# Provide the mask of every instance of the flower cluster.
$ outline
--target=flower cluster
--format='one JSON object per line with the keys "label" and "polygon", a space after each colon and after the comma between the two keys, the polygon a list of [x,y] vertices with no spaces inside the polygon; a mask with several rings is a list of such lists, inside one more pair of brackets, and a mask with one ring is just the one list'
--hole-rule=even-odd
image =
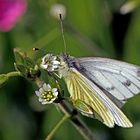
{"label": "flower cluster", "polygon": [[15,25],[23,14],[24,14],[27,9],[27,1],[25,0],[0,0],[0,30],[4,32],[10,31]]}
{"label": "flower cluster", "polygon": [[45,55],[42,59],[42,63],[41,61],[40,67],[46,70],[51,72],[59,68],[60,64],[60,61],[56,60],[58,59],[57,56],[55,56],[51,54],[49,54]]}
{"label": "flower cluster", "polygon": [[58,92],[57,88],[53,88],[48,84],[44,83],[46,84],[42,84],[44,85],[38,90],[40,91],[35,91],[35,92],[39,99],[38,98],[39,102],[41,102],[43,104],[50,104],[54,102],[57,98],[58,96]]}

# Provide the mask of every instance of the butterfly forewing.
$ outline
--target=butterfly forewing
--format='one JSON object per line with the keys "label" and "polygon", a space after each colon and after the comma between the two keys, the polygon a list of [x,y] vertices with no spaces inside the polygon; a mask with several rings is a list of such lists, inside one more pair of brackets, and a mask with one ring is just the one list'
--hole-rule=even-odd
{"label": "butterfly forewing", "polygon": [[140,77],[139,70],[140,72],[140,67],[134,65],[119,61],[105,58],[94,58],[91,57],[87,58],[80,58],[79,61],[80,65],[85,68],[84,74],[88,77],[89,77],[90,80],[103,89],[107,92],[111,94],[120,101],[123,102],[132,97],[140,92]]}

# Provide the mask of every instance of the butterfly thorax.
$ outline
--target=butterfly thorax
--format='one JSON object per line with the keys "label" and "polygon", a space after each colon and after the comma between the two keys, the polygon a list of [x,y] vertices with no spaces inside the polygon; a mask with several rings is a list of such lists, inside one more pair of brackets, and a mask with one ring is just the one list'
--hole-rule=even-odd
{"label": "butterfly thorax", "polygon": [[84,71],[85,71],[85,69],[80,63],[78,59],[74,57],[69,55],[63,54],[62,56],[64,60],[64,61],[67,65],[69,68],[74,68],[81,72]]}
{"label": "butterfly thorax", "polygon": [[73,68],[73,65],[75,61],[75,58],[64,53],[59,56],[59,57],[61,61],[61,65],[58,70],[58,73],[60,77],[64,77],[68,76],[71,71],[71,68]]}

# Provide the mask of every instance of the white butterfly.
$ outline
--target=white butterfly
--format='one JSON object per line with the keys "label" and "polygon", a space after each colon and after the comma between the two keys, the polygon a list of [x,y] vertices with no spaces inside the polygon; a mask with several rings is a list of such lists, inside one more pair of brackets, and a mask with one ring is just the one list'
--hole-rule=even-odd
{"label": "white butterfly", "polygon": [[116,125],[123,127],[132,127],[132,124],[120,109],[127,100],[140,92],[140,67],[134,65],[119,61],[106,58],[97,58],[93,57],[81,58],[76,58],[69,56],[65,54],[58,55],[56,56],[52,54],[46,54],[42,60],[41,67],[50,72],[54,73],[58,73],[59,77],[64,79],[66,83],[69,92],[73,103],[76,108],[84,115],[94,118],[98,119],[109,127],[113,127],[115,123]]}

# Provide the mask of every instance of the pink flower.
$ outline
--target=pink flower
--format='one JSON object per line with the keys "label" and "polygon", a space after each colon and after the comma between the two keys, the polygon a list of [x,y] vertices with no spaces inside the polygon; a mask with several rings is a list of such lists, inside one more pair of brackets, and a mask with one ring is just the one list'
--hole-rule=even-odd
{"label": "pink flower", "polygon": [[25,12],[27,8],[27,1],[25,0],[0,0],[0,31],[7,32],[11,30],[19,20],[20,18]]}

